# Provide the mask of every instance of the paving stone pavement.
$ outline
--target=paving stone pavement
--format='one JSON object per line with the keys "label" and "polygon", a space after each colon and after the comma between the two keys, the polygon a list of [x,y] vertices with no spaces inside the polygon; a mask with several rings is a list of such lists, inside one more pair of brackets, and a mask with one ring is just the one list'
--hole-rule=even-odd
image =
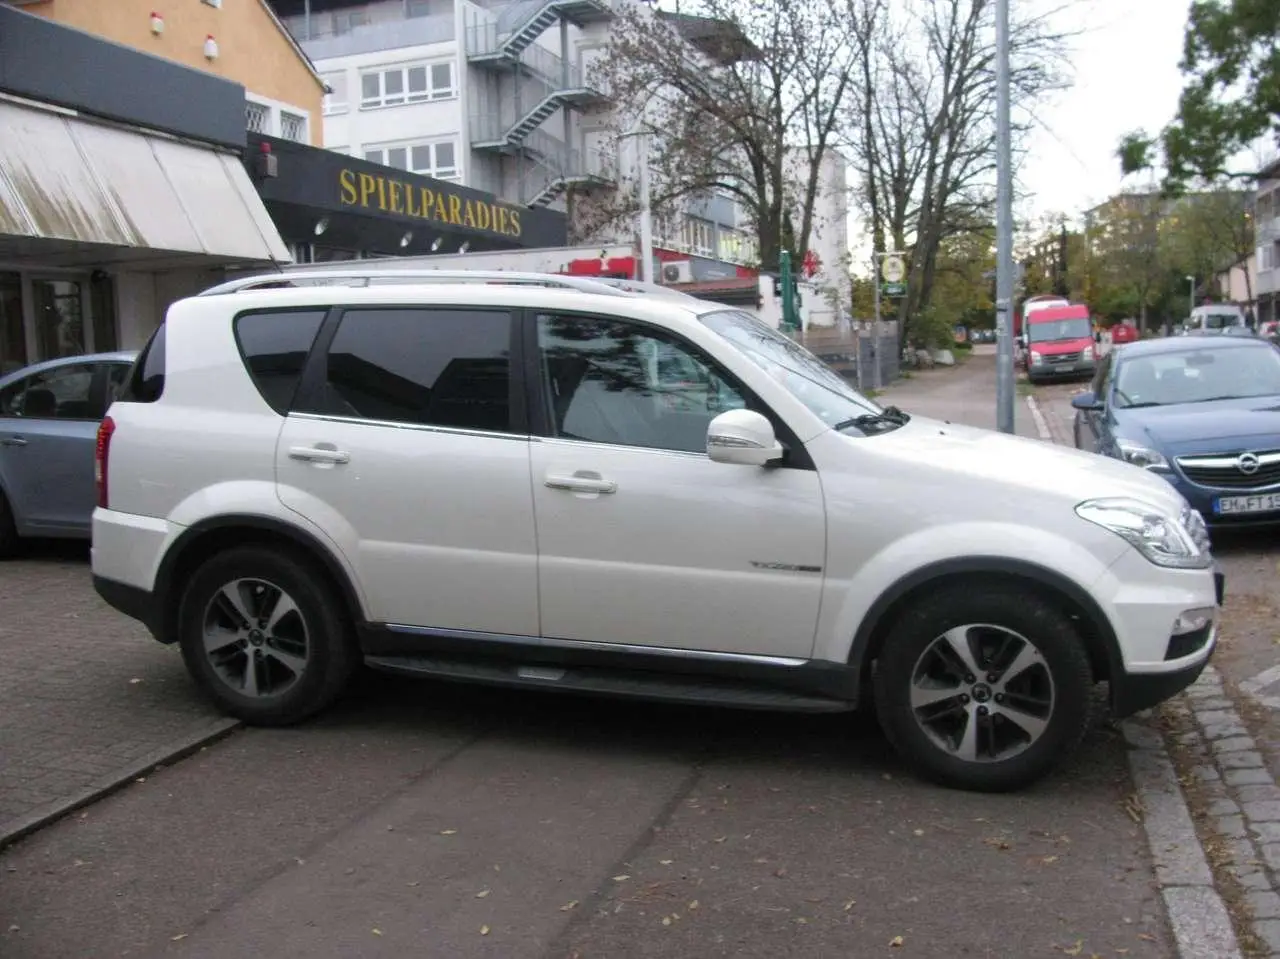
{"label": "paving stone pavement", "polygon": [[92,589],[86,546],[77,544],[43,544],[32,547],[25,558],[0,563],[0,734],[0,846],[58,812],[75,806],[147,768],[228,730],[232,725],[196,695],[176,649],[159,645],[140,626],[106,606]]}
{"label": "paving stone pavement", "polygon": [[1211,665],[1180,699],[1190,709],[1198,730],[1185,734],[1180,744],[1199,759],[1194,773],[1210,803],[1209,810],[1213,829],[1223,838],[1230,860],[1226,868],[1244,890],[1252,915],[1254,932],[1273,958],[1280,959],[1280,790],[1215,670]]}

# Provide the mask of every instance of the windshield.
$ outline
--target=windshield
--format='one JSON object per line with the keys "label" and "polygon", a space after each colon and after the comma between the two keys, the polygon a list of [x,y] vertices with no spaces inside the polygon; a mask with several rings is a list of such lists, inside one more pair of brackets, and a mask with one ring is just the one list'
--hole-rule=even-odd
{"label": "windshield", "polygon": [[1159,406],[1274,395],[1280,394],[1280,352],[1270,345],[1260,343],[1255,347],[1208,350],[1191,350],[1169,354],[1137,357],[1121,362],[1116,378],[1115,393],[1117,407]]}
{"label": "windshield", "polygon": [[1086,339],[1092,337],[1092,327],[1088,318],[1073,318],[1038,322],[1033,319],[1029,325],[1029,338],[1031,343]]}
{"label": "windshield", "polygon": [[1243,319],[1240,315],[1232,313],[1215,313],[1201,316],[1197,324],[1204,329],[1222,329],[1230,327],[1243,325]]}
{"label": "windshield", "polygon": [[[793,340],[746,312],[729,310],[703,314],[699,318],[706,326],[726,339],[745,356],[771,376],[825,423],[835,428],[846,429],[853,421],[865,416],[881,417],[886,411],[857,392],[846,380]],[[850,342],[850,349],[856,349],[856,343]]]}

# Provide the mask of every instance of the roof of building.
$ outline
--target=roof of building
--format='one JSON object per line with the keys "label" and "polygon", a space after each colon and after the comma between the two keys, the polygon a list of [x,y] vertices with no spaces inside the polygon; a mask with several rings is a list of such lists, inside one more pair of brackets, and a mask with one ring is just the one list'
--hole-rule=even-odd
{"label": "roof of building", "polygon": [[684,39],[705,54],[721,63],[761,59],[763,55],[759,48],[749,39],[738,24],[730,20],[657,10],[657,17],[672,24]]}
{"label": "roof of building", "polygon": [[281,34],[286,38],[296,54],[303,62],[318,84],[325,92],[329,92],[327,85],[317,70],[312,60],[306,53],[288,28],[280,18],[270,0],[259,0],[260,4]]}

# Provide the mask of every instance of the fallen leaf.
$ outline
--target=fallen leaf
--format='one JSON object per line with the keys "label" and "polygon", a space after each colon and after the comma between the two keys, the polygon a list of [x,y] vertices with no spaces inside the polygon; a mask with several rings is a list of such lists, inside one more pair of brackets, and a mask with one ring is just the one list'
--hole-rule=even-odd
{"label": "fallen leaf", "polygon": [[129,681],[130,684],[138,684],[142,682],[142,678],[131,678]]}
{"label": "fallen leaf", "polygon": [[1081,954],[1083,950],[1083,939],[1078,939],[1073,947],[1063,947],[1062,951],[1067,955],[1072,956],[1077,956]]}
{"label": "fallen leaf", "polygon": [[726,842],[727,836],[722,836],[713,840],[716,843],[721,843]]}
{"label": "fallen leaf", "polygon": [[1010,850],[1013,846],[1008,841],[997,837],[989,837],[984,840],[985,844],[1002,851]]}
{"label": "fallen leaf", "polygon": [[699,901],[695,899],[695,900],[690,901],[687,908],[691,911],[696,910],[699,906]]}
{"label": "fallen leaf", "polygon": [[371,933],[377,936],[382,936],[383,934],[381,930],[377,928],[373,928]]}
{"label": "fallen leaf", "polygon": [[447,836],[456,834],[457,830],[452,829],[441,830],[440,835]]}
{"label": "fallen leaf", "polygon": [[904,946],[904,940],[902,936],[896,936],[889,942],[889,946],[895,948]]}
{"label": "fallen leaf", "polygon": [[416,887],[420,885],[420,881],[411,881],[406,884],[411,887]]}
{"label": "fallen leaf", "polygon": [[490,931],[490,927],[486,925],[482,925],[479,930],[481,936],[487,936]]}
{"label": "fallen leaf", "polygon": [[851,899],[845,903],[843,907],[843,911],[849,911],[856,903],[856,899]]}
{"label": "fallen leaf", "polygon": [[788,871],[785,867],[775,870],[773,875],[778,878],[784,878],[788,875]]}
{"label": "fallen leaf", "polygon": [[666,859],[664,860],[660,860],[660,864],[665,865],[671,865],[674,860]]}
{"label": "fallen leaf", "polygon": [[807,924],[809,921],[806,917],[797,917],[795,921],[798,924]]}
{"label": "fallen leaf", "polygon": [[579,903],[579,900],[572,900],[560,907],[560,911],[570,911],[576,907]]}
{"label": "fallen leaf", "polygon": [[1058,861],[1059,857],[1055,855],[1051,855],[1042,857],[1040,861],[1044,864],[1048,865]]}
{"label": "fallen leaf", "polygon": [[183,933],[171,937],[171,941],[180,941],[186,938],[189,934]]}
{"label": "fallen leaf", "polygon": [[914,835],[918,837],[923,836],[926,832],[922,829],[915,829],[913,832]]}
{"label": "fallen leaf", "polygon": [[672,921],[670,916],[667,916],[662,919],[662,924],[665,926],[671,926]]}
{"label": "fallen leaf", "polygon": [[1157,938],[1153,935],[1148,933],[1141,933],[1138,937],[1142,940],[1150,942],[1155,942]]}
{"label": "fallen leaf", "polygon": [[490,889],[484,889],[476,894],[475,898],[482,899],[487,897],[490,893]]}
{"label": "fallen leaf", "polygon": [[631,877],[627,874],[622,874],[613,877],[613,881],[618,882],[628,881]]}

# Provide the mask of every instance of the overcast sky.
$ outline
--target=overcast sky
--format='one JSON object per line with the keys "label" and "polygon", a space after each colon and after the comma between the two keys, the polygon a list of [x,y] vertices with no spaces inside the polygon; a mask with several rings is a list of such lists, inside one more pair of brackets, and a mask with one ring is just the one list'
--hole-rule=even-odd
{"label": "overcast sky", "polygon": [[[1074,86],[1045,105],[1030,144],[1031,151],[1019,173],[1020,186],[1028,192],[1019,214],[1055,212],[1075,214],[1105,199],[1122,186],[1115,146],[1124,134],[1139,127],[1155,133],[1174,115],[1183,81],[1178,68],[1188,5],[1184,0],[1073,0],[1057,17],[1064,29],[1083,32],[1071,41]],[[1009,0],[1014,7],[1028,0]]]}

